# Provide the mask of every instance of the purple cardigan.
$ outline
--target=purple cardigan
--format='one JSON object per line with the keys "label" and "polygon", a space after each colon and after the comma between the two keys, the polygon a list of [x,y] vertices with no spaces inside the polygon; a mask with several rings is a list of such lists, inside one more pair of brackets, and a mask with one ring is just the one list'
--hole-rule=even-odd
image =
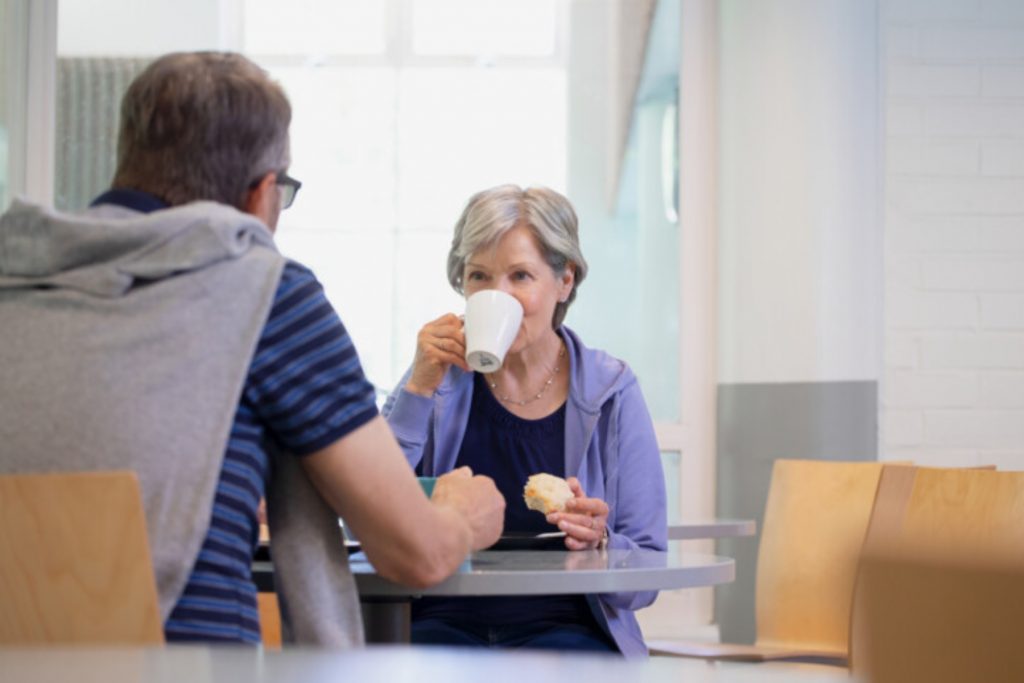
{"label": "purple cardigan", "polygon": [[[571,379],[565,419],[565,472],[578,478],[588,496],[604,499],[609,505],[609,547],[623,549],[642,548],[665,551],[667,542],[666,499],[663,473],[653,425],[636,378],[626,364],[604,352],[585,347],[574,332],[564,326],[558,329],[566,345]],[[424,476],[436,476],[453,469],[468,422],[473,386],[472,375],[453,366],[431,399],[405,391],[406,376],[388,399],[382,411],[412,467],[422,463]],[[643,657],[648,652],[633,611],[652,604],[658,593],[654,591],[587,595],[589,605],[626,657]]]}

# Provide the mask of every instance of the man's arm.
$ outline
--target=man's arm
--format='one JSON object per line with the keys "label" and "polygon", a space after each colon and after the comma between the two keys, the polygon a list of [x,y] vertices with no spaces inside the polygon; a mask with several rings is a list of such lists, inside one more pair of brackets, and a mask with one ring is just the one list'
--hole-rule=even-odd
{"label": "man's arm", "polygon": [[383,418],[378,416],[325,448],[302,458],[306,471],[322,496],[355,532],[368,558],[379,574],[391,580],[415,587],[426,587],[447,578],[462,562],[469,552],[492,545],[501,535],[505,502],[490,477],[474,476],[465,468],[441,477],[430,500],[425,495]]}

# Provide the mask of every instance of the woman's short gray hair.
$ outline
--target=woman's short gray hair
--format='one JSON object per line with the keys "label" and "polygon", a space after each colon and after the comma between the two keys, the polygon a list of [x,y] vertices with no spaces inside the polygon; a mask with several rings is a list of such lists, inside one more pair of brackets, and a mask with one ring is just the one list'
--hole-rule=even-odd
{"label": "woman's short gray hair", "polygon": [[122,101],[118,149],[118,165],[112,186],[146,191],[175,206],[197,200],[212,200],[242,209],[251,184],[267,173],[281,171],[288,165],[291,107],[283,90],[262,68],[237,53],[199,52],[170,54],[153,61],[130,85]]}
{"label": "woman's short gray hair", "polygon": [[481,191],[471,197],[456,224],[447,263],[448,279],[453,288],[460,294],[464,293],[463,277],[466,260],[479,250],[493,246],[508,232],[519,225],[525,225],[532,232],[545,259],[556,275],[562,275],[570,263],[574,268],[574,281],[572,290],[566,300],[556,305],[552,322],[554,328],[560,326],[580,284],[586,276],[587,266],[579,244],[578,221],[575,211],[567,198],[555,191],[545,187],[531,187],[524,189],[512,183]]}

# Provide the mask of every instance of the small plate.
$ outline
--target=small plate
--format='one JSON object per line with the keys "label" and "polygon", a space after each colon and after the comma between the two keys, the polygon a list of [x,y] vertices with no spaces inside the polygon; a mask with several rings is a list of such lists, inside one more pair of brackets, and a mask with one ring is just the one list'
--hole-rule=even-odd
{"label": "small plate", "polygon": [[566,550],[565,541],[566,533],[558,531],[538,534],[531,532],[510,532],[502,535],[494,545],[490,546],[487,550]]}

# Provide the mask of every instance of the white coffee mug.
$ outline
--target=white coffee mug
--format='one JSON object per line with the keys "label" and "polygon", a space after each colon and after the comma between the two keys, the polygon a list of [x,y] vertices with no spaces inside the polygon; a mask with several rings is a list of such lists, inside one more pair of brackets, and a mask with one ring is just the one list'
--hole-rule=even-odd
{"label": "white coffee mug", "polygon": [[509,348],[513,342],[519,330],[523,314],[522,306],[513,296],[498,290],[489,289],[477,292],[468,297],[464,316],[466,347],[466,361],[471,368],[481,373],[490,373],[499,369]]}

